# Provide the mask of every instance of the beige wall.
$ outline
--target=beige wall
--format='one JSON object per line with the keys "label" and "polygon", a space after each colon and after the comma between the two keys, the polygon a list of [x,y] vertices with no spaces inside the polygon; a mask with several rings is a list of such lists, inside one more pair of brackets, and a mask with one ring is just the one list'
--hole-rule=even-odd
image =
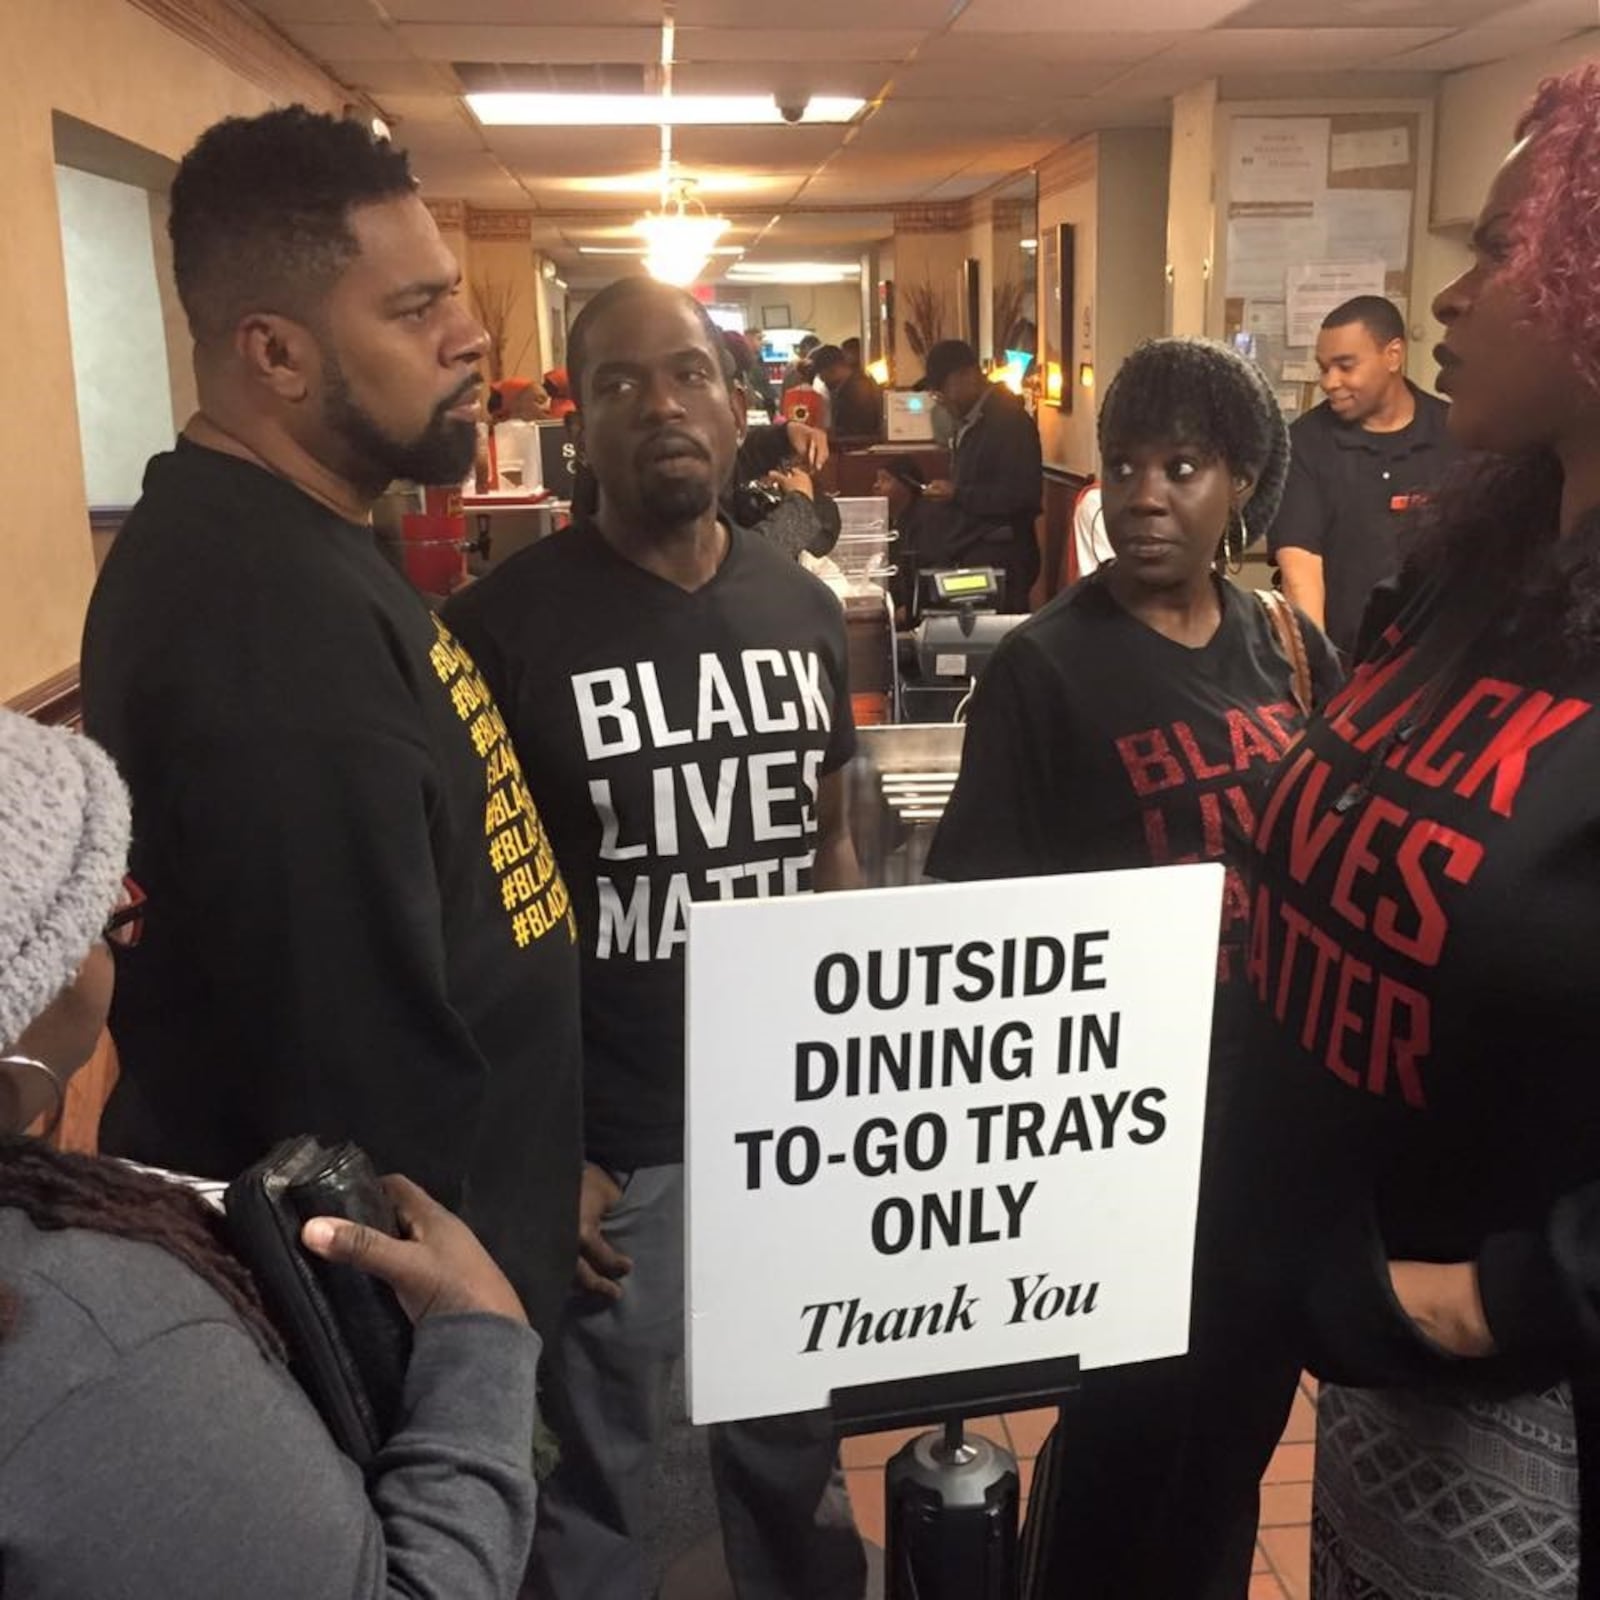
{"label": "beige wall", "polygon": [[1126,129],[1099,135],[1098,172],[1099,197],[1094,292],[1092,303],[1092,344],[1097,390],[1078,394],[1095,405],[1134,346],[1165,331],[1165,264],[1171,140],[1167,129]]}
{"label": "beige wall", "polygon": [[1212,80],[1183,93],[1173,99],[1166,254],[1168,276],[1166,331],[1180,337],[1205,334],[1215,230],[1214,179],[1216,132],[1217,83]]}
{"label": "beige wall", "polygon": [[1472,223],[1494,173],[1512,142],[1515,125],[1541,80],[1587,61],[1600,60],[1600,29],[1594,29],[1556,46],[1447,76],[1438,98],[1436,159],[1431,218],[1435,226]]}
{"label": "beige wall", "polygon": [[[0,298],[8,308],[8,370],[28,377],[28,405],[12,409],[0,431],[0,502],[11,509],[0,529],[0,699],[9,698],[75,663],[93,570],[80,458],[64,268],[55,187],[51,113],[56,109],[167,157],[178,158],[206,125],[227,114],[254,114],[269,107],[274,94],[168,30],[127,0],[6,0],[0,7],[0,59],[8,63],[6,91],[0,98],[0,193],[6,197],[9,225],[0,232]],[[285,71],[279,93],[283,98],[323,96],[323,107],[336,106],[327,81]]]}

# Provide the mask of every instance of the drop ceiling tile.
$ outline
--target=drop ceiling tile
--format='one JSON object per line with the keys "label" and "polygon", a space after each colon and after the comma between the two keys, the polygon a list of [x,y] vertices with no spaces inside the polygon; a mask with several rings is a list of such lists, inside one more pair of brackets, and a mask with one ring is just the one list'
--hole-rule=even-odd
{"label": "drop ceiling tile", "polygon": [[677,0],[676,15],[679,29],[712,27],[766,30],[775,19],[786,28],[826,29],[906,29],[935,30],[943,25],[951,9],[950,0],[808,0],[802,5],[770,10],[747,0]]}
{"label": "drop ceiling tile", "polygon": [[[389,15],[401,23],[478,25],[483,24],[552,27],[571,27],[576,10],[581,10],[581,21],[586,25],[604,27],[624,24],[659,31],[662,11],[660,0],[583,0],[582,8],[576,8],[567,0],[381,0]],[[277,4],[306,4],[317,0],[277,0]]]}
{"label": "drop ceiling tile", "polygon": [[1425,71],[1389,71],[1374,67],[1353,71],[1348,69],[1325,72],[1252,72],[1222,75],[1218,80],[1220,98],[1227,100],[1287,101],[1312,99],[1399,98],[1431,99],[1440,84],[1439,74]]}
{"label": "drop ceiling tile", "polygon": [[[676,58],[681,62],[750,61],[766,63],[803,60],[816,53],[818,40],[815,31],[787,27],[780,29],[680,28],[676,36]],[[924,39],[923,31],[910,29],[851,28],[848,38],[850,53],[859,60],[896,61],[905,59]]]}
{"label": "drop ceiling tile", "polygon": [[660,60],[659,30],[633,27],[548,27],[505,25],[467,25],[449,24],[403,24],[396,30],[409,51],[418,58],[442,61],[570,63],[650,63]]}
{"label": "drop ceiling tile", "polygon": [[448,105],[454,101],[457,91],[454,75],[444,64],[408,60],[360,61],[340,60],[339,77],[345,84],[377,94],[436,98]]}
{"label": "drop ceiling tile", "polygon": [[281,24],[283,31],[304,51],[318,61],[329,63],[347,61],[358,62],[403,61],[410,59],[410,53],[394,32],[376,24],[335,24],[299,21]]}
{"label": "drop ceiling tile", "polygon": [[1094,99],[1110,103],[1132,100],[1168,99],[1218,74],[1218,66],[1194,61],[1181,49],[1175,49],[1160,56],[1128,68],[1106,82],[1095,94]]}
{"label": "drop ceiling tile", "polygon": [[254,0],[250,8],[270,20],[281,25],[289,23],[358,24],[372,22],[373,14],[368,0]]}
{"label": "drop ceiling tile", "polygon": [[674,92],[689,94],[773,94],[782,91],[814,96],[825,95],[873,99],[899,67],[897,62],[815,60],[805,56],[796,60],[767,62],[715,62],[685,63],[674,68]]}
{"label": "drop ceiling tile", "polygon": [[735,160],[748,169],[810,170],[840,147],[847,130],[841,126],[777,126],[750,128],[680,128],[675,131],[673,146],[675,158],[688,166],[704,163],[715,167]]}
{"label": "drop ceiling tile", "polygon": [[1069,64],[1132,64],[1168,48],[1185,35],[1180,31],[1071,31],[1037,32],[1017,30],[979,30],[960,26],[929,39],[917,55],[918,62],[990,63],[1015,60],[1032,61],[1057,61]]}
{"label": "drop ceiling tile", "polygon": [[1110,63],[1080,64],[1058,61],[1022,61],[996,62],[982,59],[980,64],[954,61],[924,62],[920,59],[893,72],[892,100],[940,100],[949,114],[952,102],[961,103],[992,95],[1049,100],[1087,95],[1107,81],[1121,68]]}
{"label": "drop ceiling tile", "polygon": [[1346,65],[1357,66],[1379,63],[1403,52],[1420,48],[1443,36],[1444,30],[1433,28],[1306,28],[1216,29],[1189,37],[1171,52],[1185,61],[1222,70],[1261,68],[1315,71]]}
{"label": "drop ceiling tile", "polygon": [[1240,8],[1242,0],[975,0],[953,25],[956,32],[1116,33],[1134,31],[1183,31],[1210,28]]}
{"label": "drop ceiling tile", "polygon": [[999,135],[1026,136],[1050,117],[1062,97],[1049,95],[1025,97],[995,96],[962,105],[957,112],[947,101],[902,99],[893,96],[868,119],[857,138],[870,149],[892,143],[901,147],[931,140],[937,143],[971,143]]}
{"label": "drop ceiling tile", "polygon": [[1255,0],[1223,22],[1224,29],[1251,28],[1322,28],[1413,27],[1453,29],[1465,27],[1507,7],[1507,0]]}
{"label": "drop ceiling tile", "polygon": [[1528,50],[1555,45],[1575,30],[1560,26],[1536,26],[1525,25],[1510,29],[1490,25],[1470,28],[1421,48],[1398,56],[1384,65],[1397,71],[1449,72],[1504,59]]}
{"label": "drop ceiling tile", "polygon": [[469,114],[455,96],[447,93],[423,94],[397,94],[375,90],[380,96],[380,103],[384,112],[396,126],[407,130],[419,125],[457,124],[473,126]]}

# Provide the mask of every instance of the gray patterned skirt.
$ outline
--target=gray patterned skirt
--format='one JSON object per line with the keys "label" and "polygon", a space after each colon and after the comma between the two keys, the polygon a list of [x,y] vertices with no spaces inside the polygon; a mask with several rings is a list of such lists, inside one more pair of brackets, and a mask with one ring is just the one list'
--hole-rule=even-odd
{"label": "gray patterned skirt", "polygon": [[1444,1400],[1396,1391],[1362,1391],[1325,1384],[1319,1395],[1312,1543],[1312,1600],[1573,1600],[1578,1592],[1578,1471],[1576,1429],[1570,1393],[1563,1387],[1502,1402]]}

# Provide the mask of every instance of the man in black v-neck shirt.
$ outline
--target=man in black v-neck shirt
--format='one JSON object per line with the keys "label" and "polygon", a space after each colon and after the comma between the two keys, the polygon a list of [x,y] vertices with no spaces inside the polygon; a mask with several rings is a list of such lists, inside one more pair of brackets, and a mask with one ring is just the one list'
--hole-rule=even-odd
{"label": "man in black v-neck shirt", "polygon": [[1354,652],[1364,608],[1375,586],[1398,572],[1407,514],[1435,492],[1461,453],[1446,431],[1447,405],[1404,378],[1405,330],[1397,308],[1379,296],[1360,296],[1333,310],[1323,322],[1315,351],[1326,401],[1291,425],[1292,462],[1283,502],[1269,533],[1269,551],[1281,570],[1285,594],[1321,626],[1347,660]]}
{"label": "man in black v-neck shirt", "polygon": [[[843,769],[854,749],[842,612],[830,591],[756,536],[719,519],[718,498],[733,467],[737,432],[714,329],[691,297],[643,278],[619,281],[588,304],[571,333],[569,365],[599,502],[589,520],[526,550],[452,601],[445,615],[480,662],[500,704],[572,886],[583,949],[586,1150],[579,1285],[563,1329],[555,1418],[563,1459],[543,1495],[533,1564],[538,1593],[549,1600],[640,1600],[648,1590],[641,1536],[652,1523],[650,1475],[683,1338],[684,940],[688,904],[852,887],[859,878],[844,818]],[[710,1444],[726,1558],[743,1600],[860,1600],[866,1572],[825,1415],[713,1427]]]}

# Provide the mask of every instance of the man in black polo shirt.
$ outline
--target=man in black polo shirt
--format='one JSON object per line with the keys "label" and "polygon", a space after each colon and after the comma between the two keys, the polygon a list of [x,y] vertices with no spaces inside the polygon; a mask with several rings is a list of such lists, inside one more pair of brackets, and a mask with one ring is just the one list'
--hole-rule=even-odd
{"label": "man in black polo shirt", "polygon": [[1320,625],[1346,658],[1353,651],[1363,612],[1373,587],[1396,572],[1405,513],[1435,490],[1460,452],[1446,433],[1447,404],[1415,387],[1404,375],[1406,337],[1399,310],[1382,296],[1359,296],[1334,309],[1323,322],[1315,351],[1326,401],[1292,426],[1292,464],[1283,502],[1268,538],[1287,596]]}

